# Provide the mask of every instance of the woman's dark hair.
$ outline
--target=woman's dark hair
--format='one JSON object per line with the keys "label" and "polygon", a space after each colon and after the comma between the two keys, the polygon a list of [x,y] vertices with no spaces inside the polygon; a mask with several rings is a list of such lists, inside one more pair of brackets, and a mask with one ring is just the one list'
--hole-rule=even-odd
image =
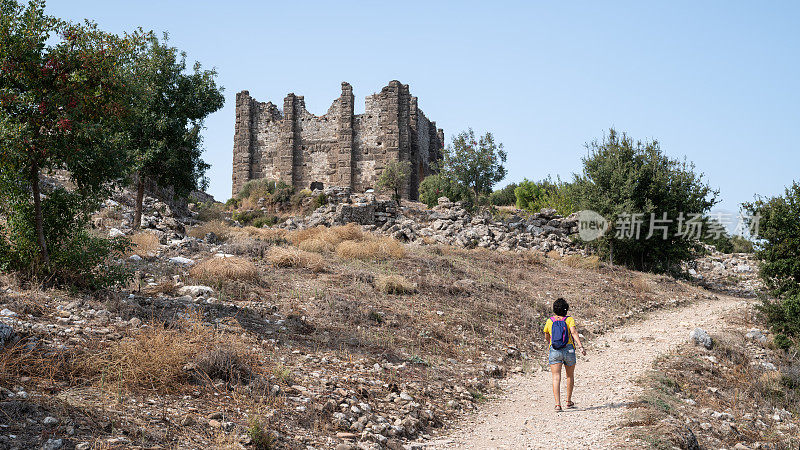
{"label": "woman's dark hair", "polygon": [[558,298],[553,304],[553,311],[556,315],[561,316],[566,316],[569,309],[569,305],[564,298]]}

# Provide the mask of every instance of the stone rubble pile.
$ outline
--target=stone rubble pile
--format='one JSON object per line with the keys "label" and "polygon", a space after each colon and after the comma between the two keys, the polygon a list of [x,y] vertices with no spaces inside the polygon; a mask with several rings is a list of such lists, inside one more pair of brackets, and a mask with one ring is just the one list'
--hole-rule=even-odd
{"label": "stone rubble pile", "polygon": [[[166,246],[169,242],[183,240],[188,226],[196,225],[198,221],[193,218],[194,213],[187,208],[175,205],[150,196],[145,195],[143,202],[141,225],[141,230],[146,230],[157,235],[161,244]],[[113,195],[102,204],[100,210],[93,216],[92,226],[97,229],[107,229],[110,237],[129,235],[133,232],[132,225],[135,212],[135,193],[128,189],[117,189]]]}
{"label": "stone rubble pile", "polygon": [[439,243],[468,248],[478,247],[496,250],[535,250],[543,252],[556,251],[562,255],[582,252],[571,241],[578,230],[577,216],[562,217],[552,209],[545,209],[540,212],[531,214],[519,211],[501,219],[494,218],[490,213],[473,213],[465,209],[461,202],[452,202],[446,197],[438,198],[438,205],[431,209],[408,206],[399,208],[393,200],[380,200],[373,194],[351,194],[348,188],[330,188],[313,194],[324,193],[330,201],[305,218],[290,218],[280,226],[289,230],[322,226],[333,226],[356,222],[368,230],[391,236],[404,242]]}
{"label": "stone rubble pile", "polygon": [[699,282],[710,289],[737,295],[754,297],[764,286],[758,274],[758,264],[753,255],[746,253],[736,253],[730,254],[720,253],[710,246],[704,246],[708,254],[685,265],[686,271]]}

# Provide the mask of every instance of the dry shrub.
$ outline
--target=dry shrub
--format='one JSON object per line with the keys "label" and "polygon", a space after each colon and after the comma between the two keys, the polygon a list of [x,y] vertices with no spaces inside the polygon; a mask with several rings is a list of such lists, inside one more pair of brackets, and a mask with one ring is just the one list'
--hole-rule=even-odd
{"label": "dry shrub", "polygon": [[144,257],[151,257],[156,255],[160,247],[159,237],[152,233],[143,231],[132,235],[129,238],[132,244],[131,249],[123,255],[127,257],[135,254]]}
{"label": "dry shrub", "polygon": [[229,226],[222,221],[218,220],[215,220],[206,222],[196,226],[188,230],[187,234],[191,237],[202,239],[209,233],[214,233],[220,240],[224,241],[229,237],[231,229]]}
{"label": "dry shrub", "polygon": [[389,294],[401,295],[414,293],[416,289],[416,286],[406,278],[398,275],[391,275],[387,276],[379,276],[375,281],[375,286],[380,291]]}
{"label": "dry shrub", "polygon": [[556,250],[552,250],[546,253],[546,257],[552,259],[556,260],[560,260],[562,258],[561,254],[557,251]]}
{"label": "dry shrub", "polygon": [[651,293],[652,291],[647,279],[641,276],[638,276],[631,281],[631,286],[634,291],[635,292],[640,294]]}
{"label": "dry shrub", "polygon": [[318,254],[289,247],[273,247],[268,254],[268,260],[277,267],[288,267],[305,268],[317,272],[324,270],[325,265],[322,256]]}
{"label": "dry shrub", "polygon": [[591,256],[585,257],[578,255],[570,255],[562,258],[563,263],[571,267],[586,269],[597,270],[600,266],[600,262],[599,257],[595,256]]}
{"label": "dry shrub", "polygon": [[296,231],[289,235],[289,240],[301,250],[318,253],[335,252],[338,256],[348,259],[404,258],[406,254],[405,246],[391,238],[365,233],[353,222],[343,226],[329,227],[320,226]]}
{"label": "dry shrub", "polygon": [[313,252],[317,253],[330,252],[335,251],[335,246],[326,240],[314,237],[316,238],[309,239],[302,241],[298,244],[298,248],[305,251]]}
{"label": "dry shrub", "polygon": [[144,286],[143,291],[144,293],[151,296],[160,294],[164,294],[169,295],[173,294],[176,289],[175,281],[170,279],[170,280],[163,281],[153,285]]}
{"label": "dry shrub", "polygon": [[340,257],[346,259],[367,259],[390,258],[399,259],[406,256],[406,250],[404,246],[395,239],[387,237],[373,237],[360,241],[345,241],[336,246],[336,254]]}
{"label": "dry shrub", "polygon": [[[103,386],[113,386],[114,391],[123,388],[151,389],[160,392],[172,392],[181,390],[186,385],[196,379],[196,371],[210,379],[212,375],[204,372],[204,368],[212,371],[213,375],[219,375],[226,370],[232,374],[254,373],[254,356],[247,351],[243,343],[232,343],[229,336],[224,335],[205,325],[196,317],[188,317],[170,327],[160,323],[154,323],[140,329],[132,335],[121,340],[87,358],[85,363],[89,371]],[[228,354],[223,358],[219,355],[211,355],[218,348],[224,348],[226,353],[235,352],[235,357]],[[224,365],[236,363],[236,367]]]}
{"label": "dry shrub", "polygon": [[259,228],[251,226],[246,226],[244,227],[235,229],[230,233],[235,236],[244,236],[264,241],[277,242],[286,241],[286,231],[278,228]]}
{"label": "dry shrub", "polygon": [[258,268],[250,261],[240,257],[232,256],[234,257],[217,257],[205,260],[192,267],[189,273],[191,277],[201,280],[221,281],[232,280],[253,280],[257,278],[258,274]]}
{"label": "dry shrub", "polygon": [[541,252],[535,251],[526,251],[521,253],[521,257],[523,261],[524,261],[528,264],[535,265],[546,265],[546,258]]}
{"label": "dry shrub", "polygon": [[321,226],[296,231],[290,234],[290,241],[295,245],[300,246],[307,241],[318,241],[313,247],[322,248],[327,251],[333,251],[338,244],[344,241],[359,241],[364,238],[364,234],[356,223],[352,223],[342,226],[329,227]]}
{"label": "dry shrub", "polygon": [[364,234],[360,228],[354,223],[350,223],[344,226],[332,227],[328,229],[328,232],[337,238],[340,242],[350,240],[360,240],[364,238]]}
{"label": "dry shrub", "polygon": [[19,377],[25,377],[52,382],[56,380],[70,381],[78,375],[80,371],[78,354],[71,351],[54,351],[44,348],[30,348],[25,340],[21,340],[14,343],[7,343],[5,347],[0,349],[0,386],[11,386],[19,384]]}
{"label": "dry shrub", "polygon": [[206,376],[211,379],[219,379],[236,383],[245,382],[251,379],[253,375],[252,367],[254,366],[254,361],[250,358],[248,353],[243,352],[241,348],[231,344],[222,344],[206,350],[198,356],[196,367]]}

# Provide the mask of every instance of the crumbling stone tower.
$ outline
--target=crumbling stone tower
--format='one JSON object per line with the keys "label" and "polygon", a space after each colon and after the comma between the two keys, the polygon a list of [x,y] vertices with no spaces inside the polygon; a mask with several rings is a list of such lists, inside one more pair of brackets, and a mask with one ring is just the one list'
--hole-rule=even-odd
{"label": "crumbling stone tower", "polygon": [[233,195],[237,194],[246,182],[253,179],[266,178],[287,183],[298,189],[323,186],[350,186],[358,193],[374,187],[381,172],[390,161],[410,161],[412,168],[410,179],[403,193],[404,198],[417,199],[420,180],[433,172],[431,164],[441,158],[444,139],[443,130],[436,128],[435,122],[428,120],[418,106],[417,97],[410,95],[408,86],[394,80],[378,93],[366,98],[364,114],[354,115],[354,98],[351,85],[343,81],[341,96],[333,102],[327,113],[317,117],[306,110],[303,96],[288,94],[284,100],[282,110],[270,102],[263,103],[251,98],[248,91],[238,92],[236,99],[236,119],[233,154]]}

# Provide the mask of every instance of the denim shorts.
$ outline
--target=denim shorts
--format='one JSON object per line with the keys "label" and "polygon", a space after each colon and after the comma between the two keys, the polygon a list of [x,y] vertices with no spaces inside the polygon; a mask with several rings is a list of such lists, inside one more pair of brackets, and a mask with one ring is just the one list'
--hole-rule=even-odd
{"label": "denim shorts", "polygon": [[549,350],[549,365],[562,363],[567,366],[574,366],[576,363],[576,355],[574,346],[572,344],[568,344],[567,346],[560,349],[555,349],[551,346]]}

